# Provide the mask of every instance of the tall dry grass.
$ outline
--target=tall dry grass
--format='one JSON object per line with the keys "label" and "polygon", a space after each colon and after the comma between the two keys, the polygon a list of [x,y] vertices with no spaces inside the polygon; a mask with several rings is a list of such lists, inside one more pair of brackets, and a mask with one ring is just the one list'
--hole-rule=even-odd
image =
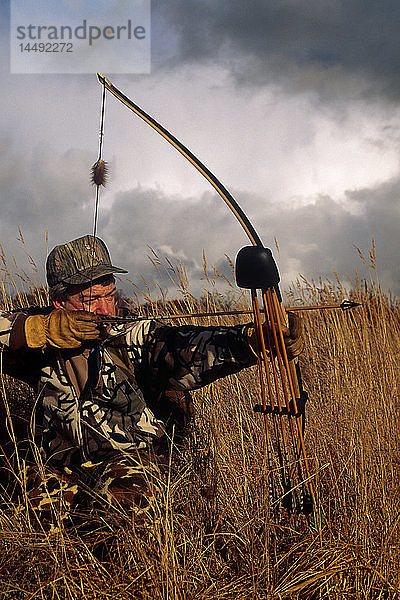
{"label": "tall dry grass", "polygon": [[[22,494],[18,503],[9,487],[2,491],[0,513],[0,599],[166,599],[170,600],[263,599],[393,599],[399,596],[400,583],[399,404],[400,370],[399,302],[383,293],[375,277],[369,282],[349,282],[351,297],[363,305],[351,311],[315,311],[302,313],[307,347],[301,358],[305,386],[311,395],[307,405],[306,446],[324,514],[324,526],[320,533],[304,524],[297,528],[289,521],[275,528],[269,509],[269,496],[263,457],[263,419],[251,409],[259,400],[256,368],[252,368],[213,384],[193,394],[197,411],[195,430],[185,450],[175,450],[164,495],[157,513],[145,532],[129,522],[123,527],[117,527],[111,517],[95,544],[93,532],[79,532],[62,524],[53,531],[35,518]],[[205,263],[205,291],[200,301],[192,293],[183,265],[174,265],[151,255],[158,272],[157,291],[172,285],[178,290],[179,311],[227,307],[226,295],[218,293],[219,274]],[[339,303],[347,293],[338,278],[319,286],[300,280],[288,291],[287,304]],[[157,314],[161,306],[148,285],[136,290],[130,302],[140,311],[146,301],[146,311]],[[15,417],[14,405],[26,391],[3,376],[2,398]],[[231,289],[229,306],[246,307],[246,296]],[[243,318],[196,319],[203,324],[246,322]],[[163,294],[164,309],[170,312],[178,305]],[[23,490],[24,483],[14,461],[10,465]],[[7,295],[3,303],[10,309],[12,299]],[[14,275],[14,281],[25,283]]]}

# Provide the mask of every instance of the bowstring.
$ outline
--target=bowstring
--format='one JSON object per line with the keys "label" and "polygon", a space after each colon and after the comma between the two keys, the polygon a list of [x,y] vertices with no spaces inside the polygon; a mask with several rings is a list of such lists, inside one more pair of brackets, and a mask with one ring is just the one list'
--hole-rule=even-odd
{"label": "bowstring", "polygon": [[[93,231],[93,244],[91,252],[91,260],[90,283],[89,308],[89,313],[92,299],[92,291],[93,275],[94,263],[95,247],[97,235],[97,227],[99,207],[100,191],[100,184],[96,185],[95,202],[94,212]],[[101,103],[101,114],[99,138],[99,146],[98,161],[102,159],[103,150],[104,132],[105,112],[106,92],[106,88],[103,82],[102,98]]]}

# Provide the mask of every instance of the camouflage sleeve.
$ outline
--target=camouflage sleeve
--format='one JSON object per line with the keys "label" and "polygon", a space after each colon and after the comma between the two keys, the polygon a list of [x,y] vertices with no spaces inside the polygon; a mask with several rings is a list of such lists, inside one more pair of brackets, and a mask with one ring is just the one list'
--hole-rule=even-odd
{"label": "camouflage sleeve", "polygon": [[26,343],[24,333],[24,325],[27,315],[20,313],[14,313],[0,312],[0,348],[5,349],[17,350],[26,348]]}
{"label": "camouflage sleeve", "polygon": [[24,352],[28,350],[25,334],[25,321],[30,316],[40,314],[44,315],[48,314],[53,310],[53,306],[31,306],[20,311],[13,311],[9,312],[5,311],[0,311],[0,349],[20,352]]}
{"label": "camouflage sleeve", "polygon": [[36,386],[38,379],[39,370],[38,366],[39,354],[34,355],[27,347],[24,331],[24,324],[28,314],[18,312],[14,313],[6,312],[0,312],[0,339],[1,365],[1,374],[9,375],[32,386]]}
{"label": "camouflage sleeve", "polygon": [[[145,370],[148,377],[156,378],[160,386],[167,387],[171,389],[192,390],[208,384],[220,378],[239,371],[244,368],[255,364],[256,359],[249,346],[247,332],[249,325],[239,325],[228,327],[202,327],[189,325],[177,327],[167,325],[154,321],[147,321],[141,324],[141,332],[137,331],[136,342],[141,339],[142,353],[140,357],[141,369]],[[128,340],[128,352],[133,347],[129,343],[134,341]]]}

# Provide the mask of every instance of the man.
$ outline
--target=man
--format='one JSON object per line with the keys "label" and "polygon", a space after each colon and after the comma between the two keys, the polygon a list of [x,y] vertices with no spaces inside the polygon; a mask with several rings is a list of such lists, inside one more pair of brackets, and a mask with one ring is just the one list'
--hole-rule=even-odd
{"label": "man", "polygon": [[[2,313],[0,317],[0,341],[4,350],[4,371],[29,383],[37,389],[40,409],[36,418],[41,429],[38,444],[43,465],[30,466],[28,473],[28,497],[32,506],[39,510],[66,515],[71,508],[94,503],[133,510],[138,521],[142,521],[163,485],[167,442],[172,433],[172,425],[177,413],[186,414],[189,402],[186,393],[256,363],[254,332],[252,324],[223,327],[172,326],[154,320],[104,325],[102,319],[115,317],[117,313],[115,298],[116,288],[113,274],[127,272],[112,265],[107,248],[100,239],[87,235],[53,249],[47,258],[47,276],[51,307],[36,312]],[[303,343],[296,323],[296,332],[286,332],[288,353],[300,353]]]}

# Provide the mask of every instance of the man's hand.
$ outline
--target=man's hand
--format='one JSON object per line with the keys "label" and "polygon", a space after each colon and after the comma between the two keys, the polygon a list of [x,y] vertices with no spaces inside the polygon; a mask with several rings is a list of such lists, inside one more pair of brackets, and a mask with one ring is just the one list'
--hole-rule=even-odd
{"label": "man's hand", "polygon": [[61,349],[72,349],[81,347],[84,342],[98,340],[101,334],[99,320],[95,314],[83,311],[67,311],[63,309],[56,309],[47,315],[36,315],[28,317],[25,322],[24,326],[26,341],[29,348],[44,348],[48,346]]}
{"label": "man's hand", "polygon": [[289,361],[299,356],[303,352],[304,348],[304,344],[303,329],[301,320],[298,315],[293,312],[288,312],[289,328],[284,328],[283,333],[288,357]]}
{"label": "man's hand", "polygon": [[[284,327],[282,328],[287,354],[289,361],[300,355],[304,348],[304,341],[301,321],[295,313],[288,312],[289,327]],[[254,327],[248,329],[248,337],[249,344],[254,354],[257,355],[256,333]],[[271,349],[268,347],[268,340],[271,339],[273,344],[273,335],[270,327],[267,323],[263,323],[263,330],[267,352],[269,353]],[[272,354],[276,354],[274,346],[272,346]]]}

